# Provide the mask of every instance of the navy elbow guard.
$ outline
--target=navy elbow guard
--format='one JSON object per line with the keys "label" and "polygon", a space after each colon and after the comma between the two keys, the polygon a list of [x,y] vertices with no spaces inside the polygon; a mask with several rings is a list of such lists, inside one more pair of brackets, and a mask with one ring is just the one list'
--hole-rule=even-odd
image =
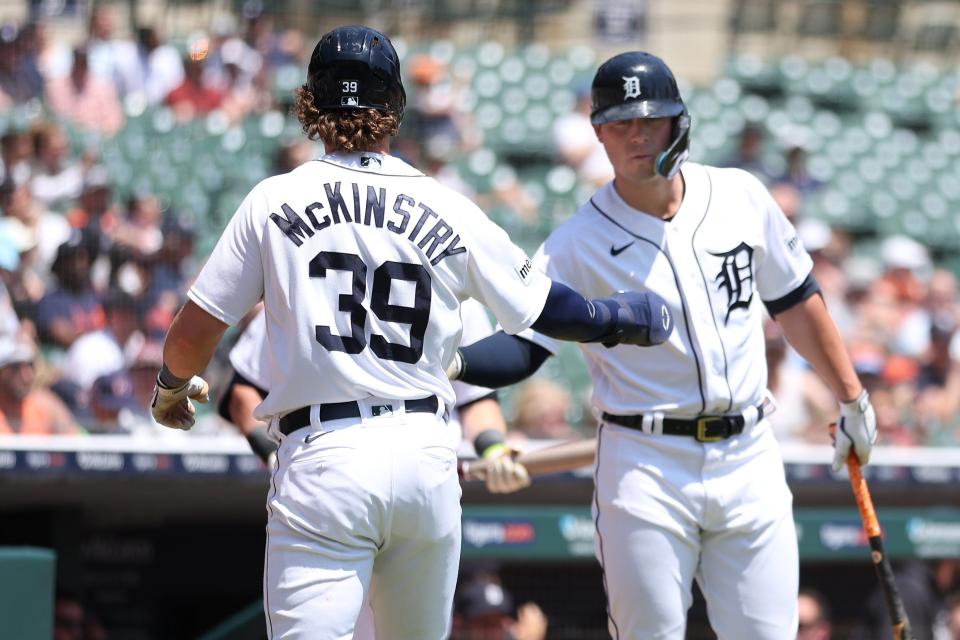
{"label": "navy elbow guard", "polygon": [[663,343],[670,337],[673,327],[672,315],[665,301],[656,293],[620,292],[608,298],[596,299],[592,301],[595,306],[610,314],[610,330],[588,342],[600,342],[609,347],[619,344],[628,344],[640,346],[653,346]]}

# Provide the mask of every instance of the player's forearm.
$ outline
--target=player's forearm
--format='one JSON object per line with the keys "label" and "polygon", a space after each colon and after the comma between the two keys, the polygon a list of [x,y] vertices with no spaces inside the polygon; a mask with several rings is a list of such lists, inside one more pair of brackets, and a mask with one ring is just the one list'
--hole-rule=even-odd
{"label": "player's forearm", "polygon": [[165,342],[163,354],[165,367],[172,375],[182,379],[187,379],[202,372],[207,366],[228,326],[205,311],[189,300],[177,315],[172,323]]}
{"label": "player's forearm", "polygon": [[519,382],[534,374],[550,354],[546,349],[527,340],[500,331],[459,350],[461,365],[457,379],[470,384],[491,388],[498,388]]}
{"label": "player's forearm", "polygon": [[463,439],[469,442],[473,442],[479,434],[486,430],[493,429],[505,434],[507,428],[503,413],[497,400],[492,397],[486,397],[459,409],[460,418],[463,434]]}
{"label": "player's forearm", "polygon": [[863,388],[837,328],[829,314],[820,295],[814,295],[777,315],[776,319],[780,324],[788,341],[828,385],[840,401],[846,402],[854,400]]}

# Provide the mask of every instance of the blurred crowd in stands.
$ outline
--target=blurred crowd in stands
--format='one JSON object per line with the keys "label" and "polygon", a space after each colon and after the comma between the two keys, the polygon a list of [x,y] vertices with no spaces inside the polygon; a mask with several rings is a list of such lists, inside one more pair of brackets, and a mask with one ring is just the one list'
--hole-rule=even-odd
{"label": "blurred crowd in stands", "polygon": [[[215,20],[206,33],[193,33],[177,48],[154,26],[135,28],[131,39],[118,36],[117,14],[111,5],[96,4],[83,39],[72,47],[51,37],[43,20],[0,26],[0,109],[33,109],[35,116],[24,127],[6,126],[0,146],[0,433],[171,433],[154,425],[147,408],[154,375],[161,362],[162,340],[200,260],[193,224],[146,190],[119,198],[94,144],[78,148],[67,128],[105,139],[124,128],[126,113],[167,106],[179,122],[219,111],[231,122],[286,106],[275,90],[280,70],[304,69],[311,39],[295,28],[276,29],[269,13]],[[815,275],[877,408],[882,445],[960,445],[960,334],[956,276],[938,266],[925,247],[905,237],[889,237],[865,253],[858,239],[804,214],[804,200],[824,186],[806,172],[802,147],[784,149],[786,170],[775,176],[761,162],[764,130],[747,126],[735,154],[723,164],[751,171],[765,181],[815,259]],[[429,54],[414,54],[406,60],[409,108],[395,151],[442,182],[479,200],[480,206],[506,206],[519,222],[536,222],[538,205],[512,173],[494,174],[489,191],[480,193],[459,175],[456,160],[482,147],[482,135],[462,94],[468,81]],[[782,441],[828,443],[827,426],[837,409],[824,385],[787,345],[774,322],[766,327],[770,384],[780,406],[772,420]],[[567,438],[588,435],[592,425],[579,393],[543,376],[517,391],[513,421],[517,433],[532,438]],[[612,178],[611,168],[589,124],[589,85],[575,87],[576,104],[552,125],[554,163],[576,173],[578,183],[594,187]],[[302,137],[286,141],[271,164],[274,172],[286,171],[321,151]],[[230,432],[212,415],[195,432]]]}

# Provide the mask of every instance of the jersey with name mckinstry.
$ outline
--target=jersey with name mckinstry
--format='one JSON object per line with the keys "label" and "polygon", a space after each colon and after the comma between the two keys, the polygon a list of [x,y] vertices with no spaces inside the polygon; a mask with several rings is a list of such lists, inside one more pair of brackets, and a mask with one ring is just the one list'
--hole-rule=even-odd
{"label": "jersey with name mckinstry", "polygon": [[335,153],[307,163],[286,174],[268,178],[255,187],[240,206],[189,292],[192,301],[227,324],[234,324],[262,297],[265,306],[271,389],[255,416],[262,420],[308,405],[368,398],[411,399],[437,395],[450,407],[455,397],[444,372],[461,338],[460,302],[473,296],[491,310],[508,332],[518,332],[530,326],[541,313],[551,283],[487,216],[467,199],[392,156],[369,153]]}
{"label": "jersey with name mckinstry", "polygon": [[[604,186],[570,218],[549,236],[533,260],[553,278],[590,297],[603,297],[622,290],[653,291],[664,298],[674,318],[674,330],[668,341],[655,347],[619,346],[609,349],[599,344],[580,344],[594,381],[593,400],[596,409],[622,415],[658,412],[682,416],[738,411],[763,400],[767,378],[762,325],[765,309],[762,301],[780,300],[798,288],[810,274],[812,262],[791,225],[763,185],[749,173],[738,169],[720,169],[688,162],[681,168],[686,190],[681,207],[669,223],[632,208],[621,199],[611,182]],[[555,353],[560,343],[530,330],[521,334]]]}

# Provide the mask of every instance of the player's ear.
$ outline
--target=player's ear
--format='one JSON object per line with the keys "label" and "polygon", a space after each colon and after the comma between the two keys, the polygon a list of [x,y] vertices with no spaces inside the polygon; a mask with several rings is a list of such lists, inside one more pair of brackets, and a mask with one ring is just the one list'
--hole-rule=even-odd
{"label": "player's ear", "polygon": [[602,125],[593,124],[592,126],[594,130],[598,140],[602,143],[603,142]]}

